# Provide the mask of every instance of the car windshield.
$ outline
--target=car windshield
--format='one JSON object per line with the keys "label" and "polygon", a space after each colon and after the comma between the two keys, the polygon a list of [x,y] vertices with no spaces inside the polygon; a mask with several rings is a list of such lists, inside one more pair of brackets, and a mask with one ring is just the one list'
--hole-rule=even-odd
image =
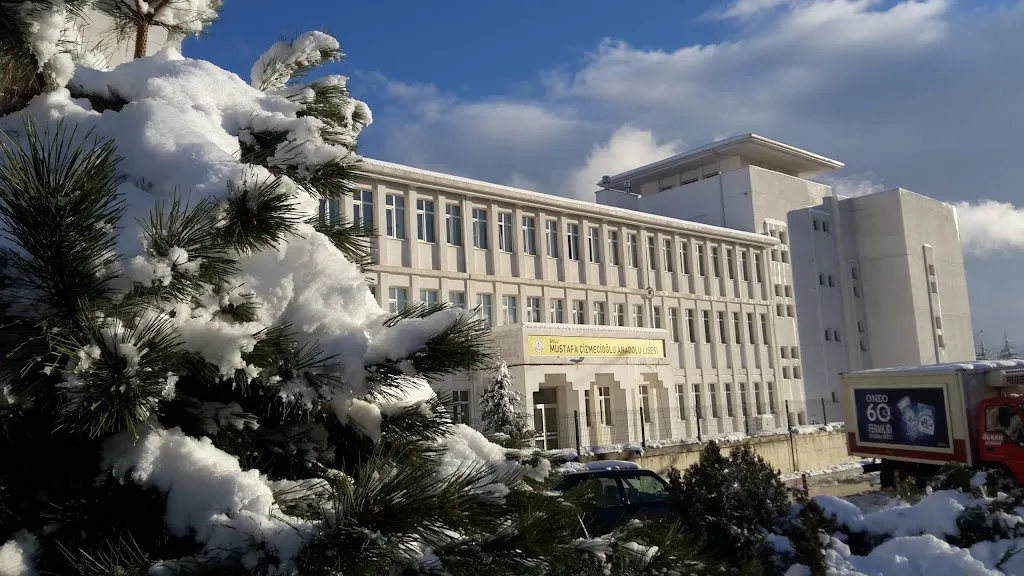
{"label": "car windshield", "polygon": [[640,503],[662,501],[666,499],[668,495],[665,485],[656,477],[649,475],[644,475],[637,474],[633,475],[623,475],[619,477],[625,490],[627,499],[633,503]]}

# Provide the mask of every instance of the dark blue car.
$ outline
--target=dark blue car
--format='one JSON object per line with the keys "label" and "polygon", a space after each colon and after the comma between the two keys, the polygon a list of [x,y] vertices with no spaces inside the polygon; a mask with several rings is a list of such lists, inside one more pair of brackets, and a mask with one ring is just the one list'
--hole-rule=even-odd
{"label": "dark blue car", "polygon": [[588,534],[594,536],[605,534],[633,519],[645,519],[665,516],[669,514],[667,482],[653,471],[643,469],[633,462],[608,460],[591,462],[564,473],[558,487],[561,492],[577,489],[590,491],[593,497],[594,507],[586,512],[582,520]]}

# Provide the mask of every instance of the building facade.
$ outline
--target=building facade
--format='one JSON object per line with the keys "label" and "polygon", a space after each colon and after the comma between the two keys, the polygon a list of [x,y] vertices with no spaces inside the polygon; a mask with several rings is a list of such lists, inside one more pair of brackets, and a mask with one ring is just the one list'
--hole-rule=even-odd
{"label": "building facade", "polygon": [[[789,329],[777,319],[767,262],[780,241],[769,236],[558,197],[367,159],[361,168],[367,177],[354,197],[323,204],[324,215],[371,222],[380,233],[375,245],[376,263],[369,274],[380,305],[395,312],[415,301],[447,301],[479,311],[494,329],[496,342],[533,414],[540,405],[567,430],[578,413],[585,442],[595,445],[639,442],[645,434],[652,440],[785,426],[785,408],[803,403],[802,386],[782,378],[779,333]],[[439,385],[454,394],[460,417],[472,421],[477,417],[477,401],[490,374],[458,375]],[[558,446],[575,434],[560,433]],[[564,352],[548,352],[549,344]]]}
{"label": "building facade", "polygon": [[973,359],[974,347],[965,273],[954,207],[900,188],[848,199],[834,194],[830,187],[807,179],[839,167],[842,163],[754,135],[743,135],[603,179],[597,202],[776,237],[780,243],[769,251],[770,291],[781,327],[779,340],[783,382],[798,376],[807,398],[837,398],[839,374],[846,371]]}

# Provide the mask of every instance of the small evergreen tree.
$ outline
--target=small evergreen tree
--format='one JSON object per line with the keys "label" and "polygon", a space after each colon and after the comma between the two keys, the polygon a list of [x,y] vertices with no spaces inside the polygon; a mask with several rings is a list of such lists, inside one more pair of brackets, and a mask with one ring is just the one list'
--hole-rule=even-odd
{"label": "small evergreen tree", "polygon": [[148,48],[150,27],[158,27],[164,29],[170,39],[182,38],[188,35],[202,33],[204,28],[215,21],[223,0],[95,0],[94,8],[111,17],[113,21],[117,37],[121,42],[132,38],[135,59],[146,56]]}
{"label": "small evergreen tree", "polygon": [[983,361],[992,359],[992,353],[986,346],[982,336],[979,340],[976,350],[976,360]]}
{"label": "small evergreen tree", "polygon": [[1002,349],[1001,349],[997,358],[1000,360],[1004,360],[1019,359],[1020,357],[1006,334],[1004,334],[1004,344]]}
{"label": "small evergreen tree", "polygon": [[782,481],[777,471],[747,445],[731,448],[728,457],[722,455],[719,446],[713,440],[705,446],[698,460],[683,473],[674,468],[669,472],[670,490],[670,501],[676,517],[686,532],[705,543],[712,557],[737,569],[773,556],[765,547],[765,535],[782,519],[786,517],[791,500],[791,492]]}
{"label": "small evergreen tree", "polygon": [[495,441],[515,447],[524,447],[530,444],[535,435],[528,423],[528,416],[523,410],[523,394],[513,388],[511,375],[505,362],[501,360],[494,371],[494,375],[480,400],[482,422],[484,431],[492,436]]}

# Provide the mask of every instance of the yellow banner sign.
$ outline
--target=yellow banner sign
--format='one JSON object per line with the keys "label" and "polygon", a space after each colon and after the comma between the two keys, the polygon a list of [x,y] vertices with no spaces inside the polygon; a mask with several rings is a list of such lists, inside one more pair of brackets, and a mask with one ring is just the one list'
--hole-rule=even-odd
{"label": "yellow banner sign", "polygon": [[661,358],[665,357],[664,341],[659,339],[581,337],[529,336],[527,342],[530,356],[613,357],[628,357]]}

